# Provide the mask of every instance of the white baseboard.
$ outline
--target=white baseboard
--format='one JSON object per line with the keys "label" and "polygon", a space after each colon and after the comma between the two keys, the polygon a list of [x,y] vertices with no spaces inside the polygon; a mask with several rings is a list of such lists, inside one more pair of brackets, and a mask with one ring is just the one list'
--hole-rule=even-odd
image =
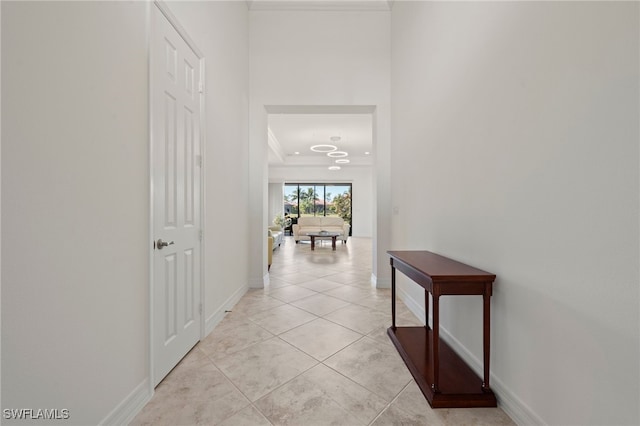
{"label": "white baseboard", "polygon": [[225,311],[232,309],[235,305],[242,297],[248,290],[249,286],[243,286],[236,291],[211,315],[205,320],[205,331],[204,335],[206,336],[211,333],[215,327],[221,322],[225,315]]}
{"label": "white baseboard", "polygon": [[146,378],[101,421],[98,425],[128,425],[150,400],[152,396],[150,389],[148,377]]}
{"label": "white baseboard", "polygon": [[516,424],[523,426],[527,426],[546,425],[547,423],[529,408],[526,404],[507,388],[501,380],[492,375],[491,378],[492,382],[490,387],[496,392],[499,405]]}
{"label": "white baseboard", "polygon": [[[490,385],[495,394],[500,408],[504,410],[515,423],[519,425],[542,425],[546,423],[536,414],[494,374],[490,374]],[[481,378],[483,374],[483,363],[476,357],[458,340],[444,327],[440,326],[440,336],[472,369]],[[425,310],[421,303],[417,301],[401,288],[398,288],[398,295],[412,312],[426,324]]]}
{"label": "white baseboard", "polygon": [[425,313],[424,307],[423,307],[414,299],[399,286],[397,286],[397,295],[405,304],[408,308],[415,316],[421,320],[423,324],[426,324]]}
{"label": "white baseboard", "polygon": [[[251,278],[249,281],[249,288],[253,288],[258,289],[264,288],[264,280],[265,280],[264,276],[260,278]],[[268,276],[268,272],[266,275]]]}
{"label": "white baseboard", "polygon": [[371,275],[371,283],[372,287],[377,288],[391,288],[391,281],[390,279],[382,278],[378,278],[373,272]]}

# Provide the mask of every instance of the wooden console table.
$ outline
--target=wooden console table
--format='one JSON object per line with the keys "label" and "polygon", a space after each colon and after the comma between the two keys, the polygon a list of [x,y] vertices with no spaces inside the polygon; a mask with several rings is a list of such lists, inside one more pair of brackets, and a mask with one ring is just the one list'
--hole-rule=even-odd
{"label": "wooden console table", "polygon": [[[476,407],[497,407],[496,397],[489,387],[490,333],[490,299],[495,275],[427,251],[388,251],[392,269],[392,324],[387,333],[428,401],[433,408]],[[483,345],[484,377],[482,381],[475,373],[452,349],[446,342],[439,340],[439,298],[444,295],[483,295]],[[396,327],[396,268],[425,289],[425,311],[427,324],[423,327]],[[432,329],[429,328],[429,292],[432,297],[433,310]]]}

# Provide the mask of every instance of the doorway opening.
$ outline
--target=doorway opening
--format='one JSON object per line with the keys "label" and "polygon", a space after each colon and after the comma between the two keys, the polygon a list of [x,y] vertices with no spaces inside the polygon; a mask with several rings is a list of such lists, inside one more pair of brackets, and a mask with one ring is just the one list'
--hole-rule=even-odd
{"label": "doorway opening", "polygon": [[[375,249],[376,209],[375,145],[375,106],[266,106],[267,122],[268,204],[265,214],[267,224],[273,224],[277,217],[288,213],[293,220],[304,215],[338,215],[351,224],[350,236],[371,238],[371,246]],[[343,203],[348,198],[348,210],[344,209]]]}

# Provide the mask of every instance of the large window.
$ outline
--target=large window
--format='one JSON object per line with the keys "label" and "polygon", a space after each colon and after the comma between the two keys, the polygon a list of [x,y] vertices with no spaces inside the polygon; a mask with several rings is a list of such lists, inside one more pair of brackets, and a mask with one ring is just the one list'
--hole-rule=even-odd
{"label": "large window", "polygon": [[284,194],[284,212],[287,214],[296,222],[298,217],[307,216],[336,216],[342,218],[352,226],[352,184],[348,183],[343,184],[337,183],[285,183]]}

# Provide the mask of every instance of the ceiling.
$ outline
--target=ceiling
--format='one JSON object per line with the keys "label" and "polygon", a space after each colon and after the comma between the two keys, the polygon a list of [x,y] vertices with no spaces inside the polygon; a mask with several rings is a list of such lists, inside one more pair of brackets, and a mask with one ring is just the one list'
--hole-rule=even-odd
{"label": "ceiling", "polygon": [[[356,166],[371,166],[373,162],[373,108],[369,106],[271,106],[266,108],[268,113],[268,163],[270,167],[324,166],[328,167],[339,165],[343,169]],[[391,10],[394,0],[245,0],[250,10],[259,11],[309,10],[314,11],[374,11],[387,12]],[[337,146],[337,150],[348,152],[349,164],[335,164],[336,158],[328,157],[326,153],[311,152],[310,147],[319,144],[331,144]],[[332,142],[331,137],[341,137],[338,142]]]}
{"label": "ceiling", "polygon": [[[344,168],[352,166],[372,166],[373,149],[372,130],[372,115],[367,113],[336,114],[308,113],[302,114],[288,113],[268,114],[269,146],[269,166],[340,166]],[[351,161],[347,164],[335,164],[336,158],[329,157],[326,153],[314,152],[309,148],[321,144],[328,144],[336,146],[338,151],[348,152],[348,156],[342,157]],[[332,137],[340,137],[339,141],[332,141]]]}

